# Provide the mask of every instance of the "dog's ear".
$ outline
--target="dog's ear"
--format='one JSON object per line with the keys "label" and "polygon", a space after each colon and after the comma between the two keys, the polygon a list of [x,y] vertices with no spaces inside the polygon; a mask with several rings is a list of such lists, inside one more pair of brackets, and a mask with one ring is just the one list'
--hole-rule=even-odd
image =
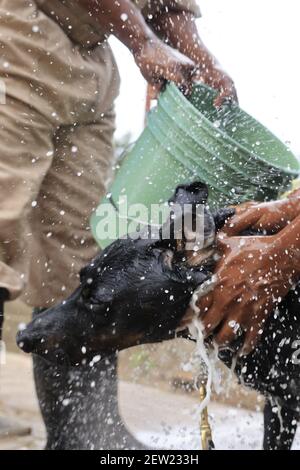
{"label": "dog's ear", "polygon": [[208,189],[207,185],[200,181],[196,181],[192,183],[187,185],[181,185],[177,187],[173,196],[169,200],[169,205],[176,204],[181,205],[181,206],[190,204],[197,205],[202,204],[206,204],[208,199]]}
{"label": "dog's ear", "polygon": [[169,201],[170,213],[170,217],[163,226],[161,230],[161,239],[168,240],[169,246],[177,252],[183,252],[190,249],[191,246],[201,248],[206,246],[214,239],[215,233],[215,228],[214,221],[211,214],[206,206],[208,198],[208,186],[200,181],[196,181],[190,184],[177,186],[173,196]]}

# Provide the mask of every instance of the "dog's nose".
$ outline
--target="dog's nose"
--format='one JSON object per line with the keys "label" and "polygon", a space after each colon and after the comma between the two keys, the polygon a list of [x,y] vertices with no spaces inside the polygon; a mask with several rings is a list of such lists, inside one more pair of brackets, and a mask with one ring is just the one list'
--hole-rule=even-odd
{"label": "dog's nose", "polygon": [[18,347],[26,353],[30,353],[34,351],[41,340],[35,336],[34,336],[28,332],[27,329],[20,331],[17,334],[16,340]]}
{"label": "dog's nose", "polygon": [[[70,365],[69,357],[62,348],[56,347],[49,351],[46,347],[46,343],[44,337],[31,332],[26,329],[17,333],[16,341],[18,346],[23,352],[37,354],[51,362],[61,365]],[[79,362],[79,360],[75,363]]]}

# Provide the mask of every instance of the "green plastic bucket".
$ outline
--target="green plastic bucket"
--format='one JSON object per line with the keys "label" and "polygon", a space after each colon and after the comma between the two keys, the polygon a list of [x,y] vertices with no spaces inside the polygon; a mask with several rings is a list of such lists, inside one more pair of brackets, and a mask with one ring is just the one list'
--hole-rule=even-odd
{"label": "green plastic bucket", "polygon": [[[196,180],[201,180],[209,185],[209,204],[213,209],[230,204],[236,204],[253,199],[262,201],[276,198],[280,192],[288,190],[291,182],[299,173],[299,162],[285,145],[267,129],[235,104],[225,105],[218,110],[212,105],[217,92],[202,84],[196,85],[190,98],[186,98],[174,84],[169,84],[159,98],[157,107],[150,111],[146,127],[139,139],[122,160],[110,190],[91,219],[91,226],[94,237],[102,248],[110,244],[114,238],[125,235],[129,230],[125,208],[137,204],[142,204],[149,208],[153,204],[161,204],[169,199],[177,185]],[[113,236],[105,227],[110,224],[117,226]],[[123,215],[119,224],[120,211]],[[142,219],[144,223],[151,221]]]}
{"label": "green plastic bucket", "polygon": [[[299,165],[297,160],[282,142],[263,126],[242,110],[236,105],[224,106],[218,110],[212,105],[217,92],[204,85],[195,86],[190,102],[186,100],[175,86],[171,83],[167,93],[162,94],[158,104],[156,121],[160,118],[161,125],[165,132],[177,133],[179,129],[189,136],[184,140],[184,144],[189,142],[194,146],[198,145],[209,152],[214,166],[217,161],[221,162],[232,171],[233,185],[237,184],[244,176],[249,181],[253,182],[255,186],[275,187],[276,190],[287,181],[298,175]],[[207,159],[201,155],[199,161],[202,165]],[[221,174],[221,186],[224,182],[223,174]],[[230,136],[234,134],[235,140]],[[192,103],[197,104],[197,109]],[[249,134],[249,140],[245,139]]]}
{"label": "green plastic bucket", "polygon": [[191,109],[201,110],[202,114],[211,122],[218,124],[220,130],[224,131],[223,138],[230,139],[241,150],[243,149],[255,156],[257,160],[262,162],[274,171],[278,170],[280,173],[292,175],[294,177],[298,176],[299,172],[299,161],[281,141],[264,126],[243,110],[235,103],[225,105],[218,109],[211,105],[217,93],[206,85],[202,84],[195,87],[189,102],[194,106]]}

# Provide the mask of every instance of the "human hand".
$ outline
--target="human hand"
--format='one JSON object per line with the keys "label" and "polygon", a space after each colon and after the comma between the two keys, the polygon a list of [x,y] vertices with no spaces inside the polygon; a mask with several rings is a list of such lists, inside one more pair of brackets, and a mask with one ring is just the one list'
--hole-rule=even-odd
{"label": "human hand", "polygon": [[231,77],[221,68],[219,64],[215,64],[213,60],[210,60],[208,65],[202,63],[199,70],[195,76],[195,80],[201,81],[220,92],[214,101],[214,105],[218,108],[222,106],[225,101],[238,102],[237,92],[233,81]]}
{"label": "human hand", "polygon": [[238,338],[243,334],[243,344],[240,354],[248,354],[254,348],[262,333],[265,322],[277,303],[281,301],[289,291],[298,277],[298,271],[295,267],[294,250],[289,250],[289,245],[280,234],[269,236],[241,237],[229,237],[221,232],[218,237],[218,250],[222,256],[216,268],[217,283],[213,291],[205,297],[200,298],[196,304],[199,309],[199,314],[203,324],[206,338],[213,335],[213,339],[221,348],[227,348]]}
{"label": "human hand", "polygon": [[265,233],[266,234],[273,234],[278,232],[296,218],[300,213],[300,196],[299,191],[291,194],[290,198],[264,203],[248,202],[235,207],[235,215],[227,221],[223,229],[223,232],[230,236],[238,235],[245,231],[250,229]]}
{"label": "human hand", "polygon": [[149,84],[160,87],[164,84],[166,80],[172,81],[182,88],[186,93],[190,91],[193,83],[193,77],[197,69],[195,63],[190,59],[176,50],[168,46],[158,39],[153,38],[153,39],[145,41],[142,46],[137,49],[134,53],[135,60],[142,74]]}

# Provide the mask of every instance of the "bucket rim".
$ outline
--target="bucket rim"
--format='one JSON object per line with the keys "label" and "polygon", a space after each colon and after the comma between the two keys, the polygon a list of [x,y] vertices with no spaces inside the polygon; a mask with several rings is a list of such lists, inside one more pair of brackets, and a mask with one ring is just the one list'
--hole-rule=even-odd
{"label": "bucket rim", "polygon": [[[223,130],[218,128],[218,133],[220,133],[224,139],[228,141],[233,145],[240,148],[245,152],[249,153],[257,160],[289,175],[298,176],[300,172],[300,164],[298,160],[291,150],[273,133],[256,119],[237,105],[240,111],[253,120],[267,132],[275,140],[285,147],[291,156],[298,165],[298,170],[290,168],[284,168],[277,164],[271,163],[267,160],[259,156],[252,150],[248,149],[242,144],[236,141]],[[212,122],[197,109],[179,89],[173,82],[169,82],[162,94],[166,96],[174,96],[181,101],[183,106],[189,108],[196,118],[203,120],[205,124],[212,128],[213,126]],[[200,87],[204,88],[208,91],[216,95],[216,91],[204,83],[196,83],[193,88]]]}
{"label": "bucket rim", "polygon": [[[248,158],[246,156],[241,156],[236,147],[231,145],[233,144],[225,141],[225,139],[220,139],[217,144],[227,150],[232,151],[239,159],[241,163],[245,164],[250,158],[253,159],[253,165],[256,164],[260,166],[259,176],[265,178],[265,182],[261,185],[269,189],[270,185],[274,189],[278,188],[279,184],[273,184],[270,180],[275,177],[278,177],[282,179],[282,183],[280,186],[284,185],[285,181],[293,176],[277,169],[277,175],[270,173],[276,169],[270,164],[266,165],[266,163],[259,160],[248,151],[243,153],[247,154]],[[249,183],[251,179],[251,174],[243,171],[239,166],[235,166],[219,153],[214,155],[216,159],[228,169],[238,176],[245,178]],[[197,141],[194,135],[190,134],[190,138],[196,146],[202,148],[205,152],[211,153],[211,151],[205,143]],[[161,101],[159,105],[166,115],[168,119],[173,119],[167,108],[166,103]],[[202,125],[202,130],[210,137],[214,137],[211,133],[212,129]],[[176,125],[179,133],[185,133],[184,127],[177,122]],[[148,125],[152,124],[151,114],[148,120]],[[188,143],[186,143],[187,147]]]}

